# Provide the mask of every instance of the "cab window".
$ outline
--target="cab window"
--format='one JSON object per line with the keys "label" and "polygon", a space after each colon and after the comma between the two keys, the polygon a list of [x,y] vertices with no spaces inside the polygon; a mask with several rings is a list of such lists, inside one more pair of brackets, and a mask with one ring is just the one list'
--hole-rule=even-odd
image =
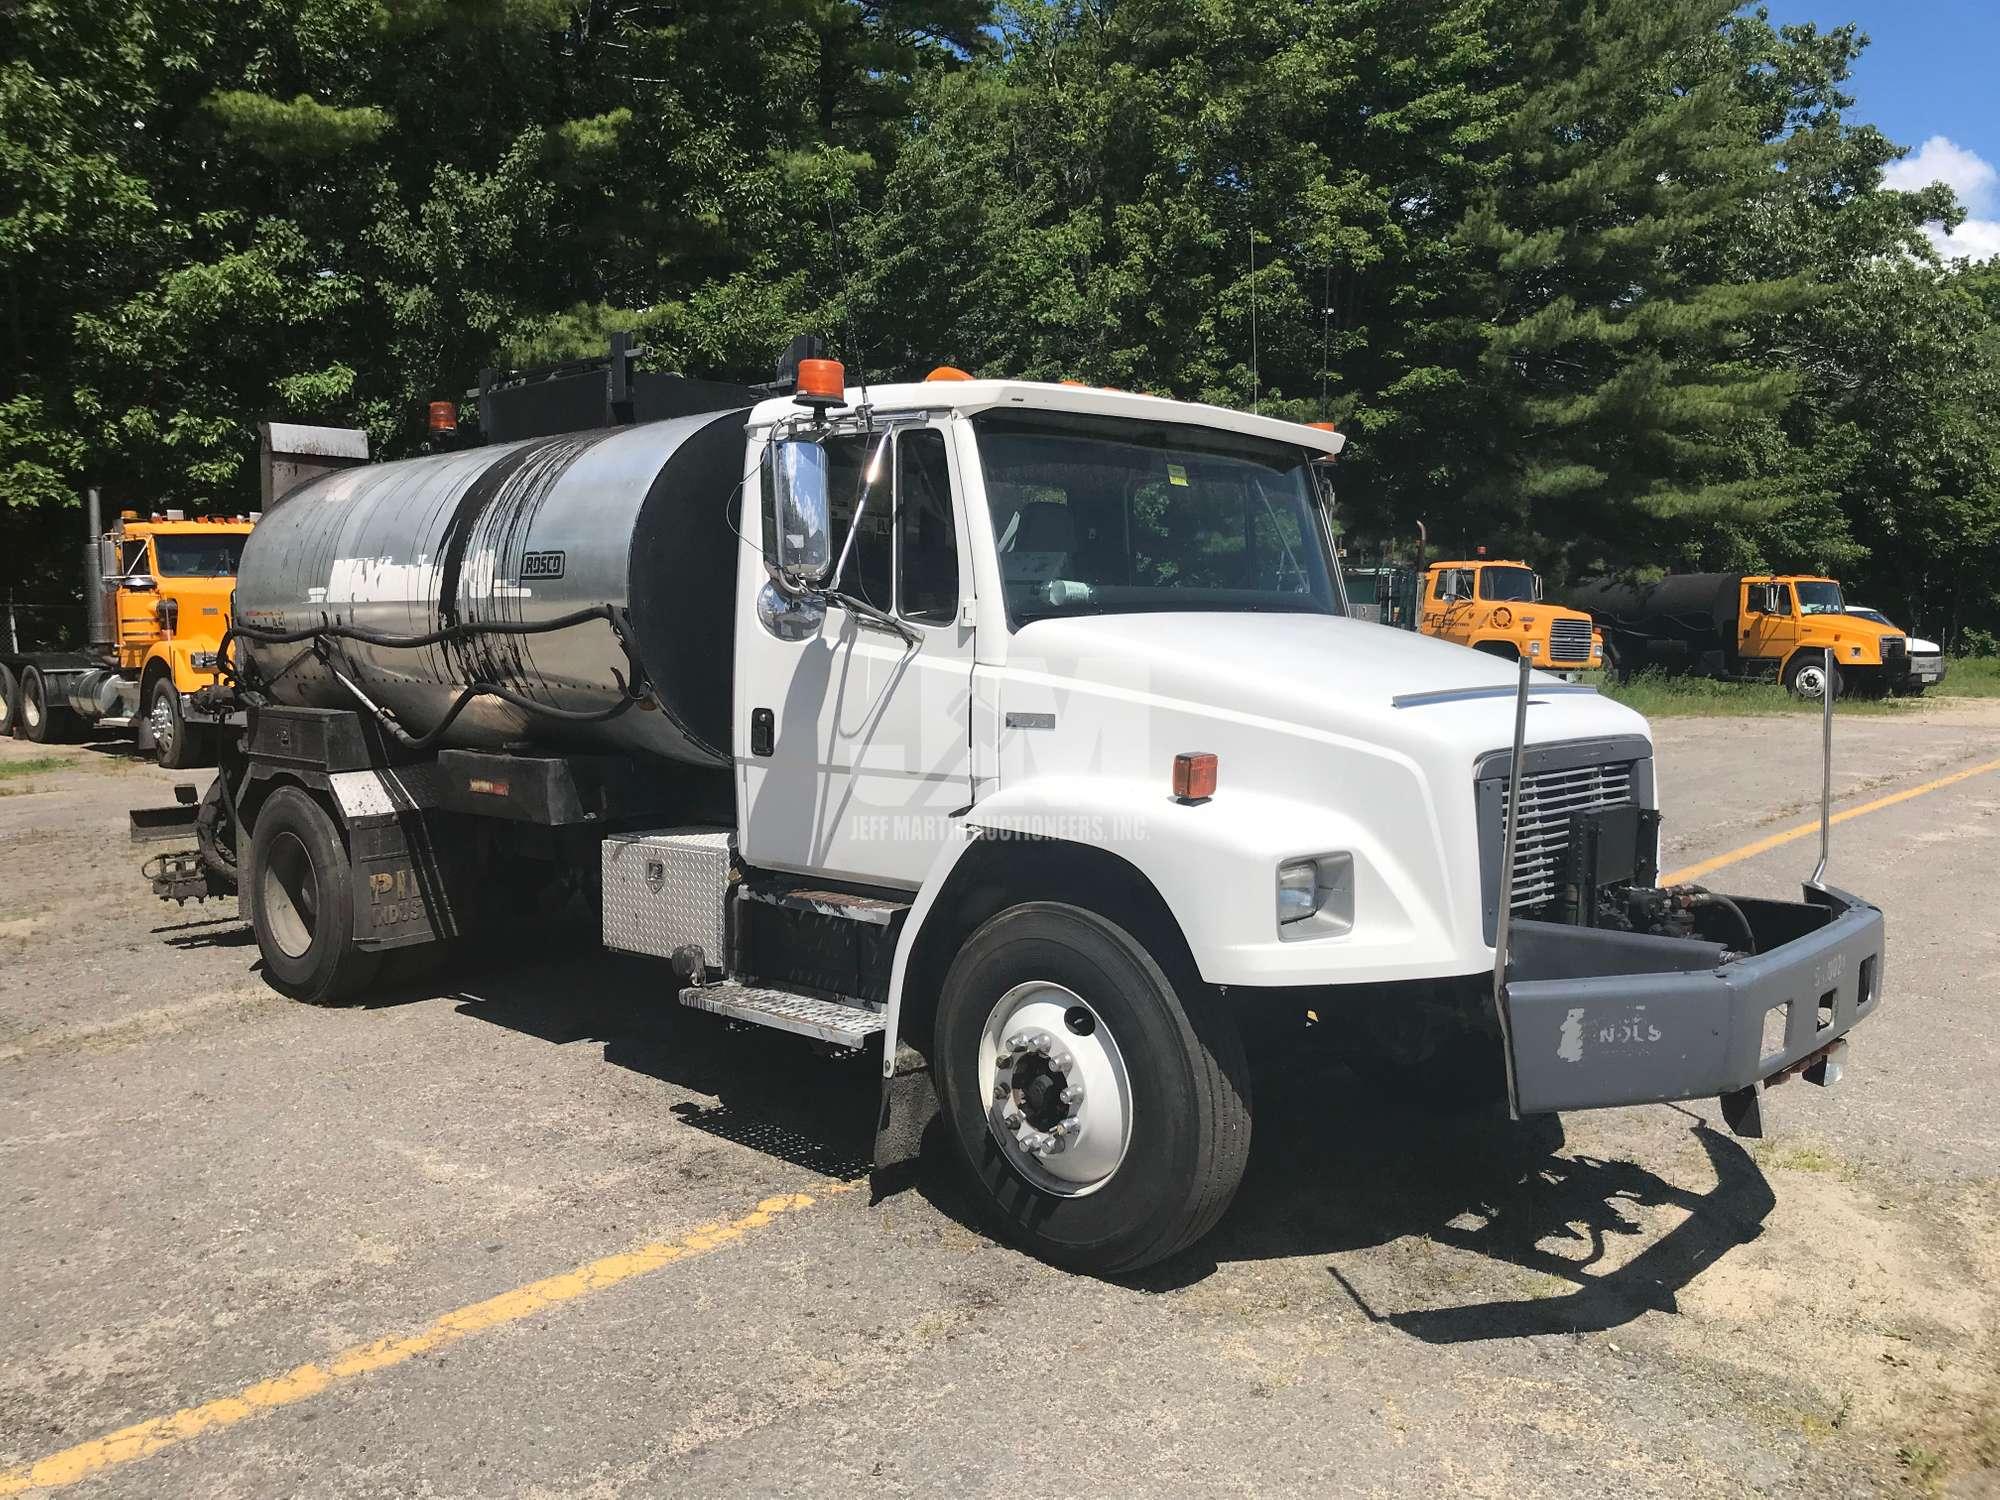
{"label": "cab window", "polygon": [[897,517],[898,603],[902,617],[922,624],[949,624],[955,619],[959,598],[955,524],[944,436],[938,429],[924,428],[899,434],[896,446],[898,513]]}

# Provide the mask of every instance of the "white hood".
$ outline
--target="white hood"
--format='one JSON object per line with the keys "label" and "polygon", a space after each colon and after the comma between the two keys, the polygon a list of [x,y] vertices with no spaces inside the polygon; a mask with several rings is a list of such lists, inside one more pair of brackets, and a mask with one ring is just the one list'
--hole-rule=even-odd
{"label": "white hood", "polygon": [[[1094,676],[1093,663],[1117,663],[1122,673],[1139,667],[1145,690],[1159,699],[1328,731],[1401,749],[1412,741],[1458,745],[1471,757],[1511,743],[1518,667],[1486,653],[1391,627],[1320,614],[1174,612],[1051,619],[1024,626],[1011,641],[1010,660],[1032,659],[1053,676],[1085,681]],[[1618,735],[1650,736],[1644,718],[1623,706],[1543,673],[1534,673],[1528,729],[1529,743]]]}

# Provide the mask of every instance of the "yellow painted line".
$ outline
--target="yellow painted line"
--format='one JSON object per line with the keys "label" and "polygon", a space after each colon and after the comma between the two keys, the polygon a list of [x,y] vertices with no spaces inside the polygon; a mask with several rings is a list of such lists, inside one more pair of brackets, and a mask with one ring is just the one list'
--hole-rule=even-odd
{"label": "yellow painted line", "polygon": [[[73,1484],[109,1468],[140,1460],[199,1435],[316,1396],[339,1381],[387,1369],[479,1333],[505,1326],[667,1266],[729,1246],[782,1217],[809,1209],[817,1200],[807,1192],[767,1197],[741,1218],[702,1226],[675,1240],[651,1243],[597,1260],[443,1315],[419,1331],[352,1347],[322,1362],[309,1363],[228,1396],[135,1424],[21,1467],[0,1472],[0,1496]],[[832,1184],[821,1192],[836,1195],[861,1183]]]}
{"label": "yellow painted line", "polygon": [[[1821,825],[1816,820],[1756,841],[1731,851],[1669,873],[1659,882],[1664,886],[1695,881],[1724,868],[1815,834]],[[2000,759],[1980,764],[1833,814],[1830,823],[1837,825],[2000,769]]]}

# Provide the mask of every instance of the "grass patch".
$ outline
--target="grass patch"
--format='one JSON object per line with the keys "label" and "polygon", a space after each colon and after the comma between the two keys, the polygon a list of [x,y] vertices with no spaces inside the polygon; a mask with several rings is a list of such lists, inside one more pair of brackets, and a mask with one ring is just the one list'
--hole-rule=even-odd
{"label": "grass patch", "polygon": [[1763,1163],[1773,1168],[1811,1173],[1830,1173],[1843,1171],[1845,1164],[1825,1150],[1810,1145],[1790,1148],[1771,1150],[1763,1155]]}
{"label": "grass patch", "polygon": [[1945,679],[1928,690],[1929,695],[1944,697],[2000,697],[2000,658],[1969,658],[1947,659]]}
{"label": "grass patch", "polygon": [[[1749,683],[1721,681],[1690,675],[1650,673],[1638,674],[1622,685],[1607,674],[1585,674],[1585,681],[1594,681],[1602,694],[1648,717],[1788,715],[1818,717],[1822,710],[1816,701],[1797,699],[1776,683]],[[1836,714],[1892,715],[1910,712],[1918,700],[1890,698],[1868,699],[1844,695],[1836,704]]]}
{"label": "grass patch", "polygon": [[43,755],[16,759],[0,759],[0,779],[23,777],[40,773],[59,771],[72,764],[68,757],[53,755]]}

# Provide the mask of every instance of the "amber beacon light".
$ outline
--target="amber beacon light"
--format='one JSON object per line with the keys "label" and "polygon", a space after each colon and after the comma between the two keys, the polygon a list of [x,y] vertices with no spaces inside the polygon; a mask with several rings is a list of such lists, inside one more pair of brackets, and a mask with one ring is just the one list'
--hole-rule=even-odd
{"label": "amber beacon light", "polygon": [[800,404],[818,407],[831,407],[845,404],[845,381],[843,365],[837,360],[816,358],[799,360],[794,398]]}

